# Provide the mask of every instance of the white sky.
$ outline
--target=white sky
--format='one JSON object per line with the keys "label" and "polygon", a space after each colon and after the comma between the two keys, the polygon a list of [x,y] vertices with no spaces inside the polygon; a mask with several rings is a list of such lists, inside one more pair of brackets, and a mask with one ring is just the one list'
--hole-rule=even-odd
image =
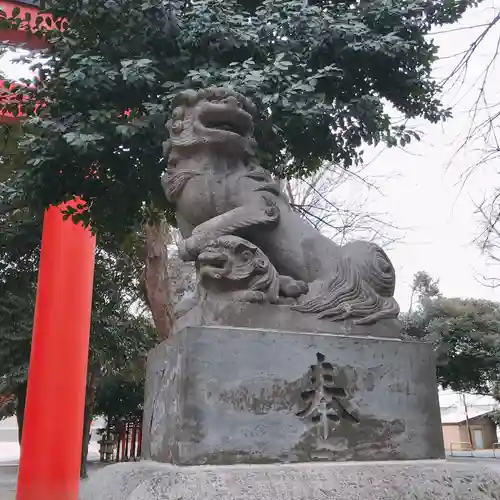
{"label": "white sky", "polygon": [[[449,390],[441,390],[439,394],[440,407],[444,409],[451,407],[457,407],[461,409],[463,408],[463,403],[462,394]],[[478,395],[472,394],[465,394],[465,401],[468,406],[485,405],[494,405],[498,406],[499,403],[493,398],[489,396]]]}
{"label": "white sky", "polygon": [[[403,243],[396,246],[390,254],[398,273],[397,298],[404,309],[408,306],[410,293],[409,287],[414,273],[421,269],[440,279],[441,290],[446,296],[481,297],[500,301],[500,291],[485,287],[477,281],[483,275],[491,275],[492,270],[473,241],[480,231],[480,219],[474,215],[475,205],[496,186],[500,187],[499,166],[491,163],[477,169],[465,184],[461,180],[461,175],[482,156],[477,143],[456,154],[468,132],[471,121],[469,110],[477,95],[479,88],[475,83],[494,53],[500,34],[498,25],[492,35],[486,39],[473,59],[468,71],[466,80],[456,95],[448,95],[445,101],[447,105],[453,105],[453,119],[441,125],[418,124],[425,135],[422,141],[408,148],[408,153],[397,150],[388,151],[375,162],[374,168],[394,172],[394,180],[384,188],[386,210],[392,213],[400,226],[413,228],[408,234]],[[441,47],[440,56],[444,57],[463,52],[484,28],[450,32],[435,36]],[[500,6],[499,0],[487,0],[480,9],[470,12],[462,22],[461,26],[470,26],[489,22]],[[500,93],[498,87],[500,72],[498,63],[489,76],[488,96],[500,103]],[[436,72],[437,76],[447,76],[458,63],[457,58],[440,59]]]}
{"label": "white sky", "polygon": [[[491,274],[491,270],[473,241],[480,231],[479,220],[474,214],[474,203],[482,200],[483,196],[500,183],[497,164],[490,163],[477,170],[462,187],[460,176],[479,159],[478,145],[471,145],[455,156],[458,147],[468,132],[470,121],[468,111],[477,93],[478,86],[473,87],[478,73],[482,72],[495,50],[500,34],[500,25],[483,43],[469,68],[466,79],[458,91],[445,97],[446,105],[453,105],[454,118],[441,125],[430,125],[424,122],[415,123],[424,135],[422,141],[407,147],[405,152],[398,149],[386,150],[371,163],[364,173],[375,179],[383,194],[371,190],[367,210],[388,213],[392,222],[405,229],[404,238],[392,246],[388,252],[396,268],[398,280],[396,296],[403,310],[407,309],[410,296],[410,286],[414,272],[425,270],[440,281],[441,290],[446,296],[479,297],[500,301],[500,291],[485,287],[478,282],[481,274]],[[476,37],[482,28],[451,31],[447,27],[434,37],[441,47],[440,60],[436,66],[436,78],[450,73],[459,60],[450,56],[465,50]],[[488,22],[500,7],[500,0],[486,0],[481,7],[469,12],[459,26],[464,27]],[[10,55],[0,58],[0,69],[13,78],[30,77],[28,69],[9,63]],[[497,83],[500,79],[499,65],[491,71],[488,88],[489,96],[500,95]],[[353,198],[359,197],[359,183],[342,185],[342,197]],[[376,156],[374,152],[367,152],[367,160]]]}
{"label": "white sky", "polygon": [[[465,184],[460,180],[464,173],[481,158],[480,144],[471,145],[456,154],[459,147],[467,135],[471,121],[469,111],[480,88],[475,82],[494,54],[500,35],[500,26],[497,26],[480,47],[473,59],[464,82],[444,98],[445,105],[453,107],[453,118],[443,124],[433,125],[420,121],[414,124],[423,134],[422,140],[409,146],[403,151],[399,149],[385,150],[378,158],[374,152],[367,153],[366,159],[376,158],[364,172],[375,178],[384,195],[371,192],[367,208],[377,212],[386,212],[397,226],[405,229],[404,238],[388,249],[388,253],[395,266],[397,274],[396,297],[404,311],[408,308],[411,293],[410,287],[415,271],[424,270],[440,280],[441,291],[447,296],[474,297],[500,301],[500,288],[495,290],[480,284],[482,274],[491,276],[494,271],[473,241],[481,231],[480,220],[475,214],[475,205],[496,186],[500,187],[499,166],[493,162],[478,168]],[[440,59],[436,65],[436,79],[449,75],[459,61],[459,57],[449,57],[466,50],[484,28],[456,30],[456,28],[484,24],[493,18],[500,8],[500,0],[486,0],[481,7],[469,12],[459,25],[445,28],[434,37],[440,48]],[[496,67],[492,68],[488,82],[488,94],[492,101],[500,102],[500,58]]]}

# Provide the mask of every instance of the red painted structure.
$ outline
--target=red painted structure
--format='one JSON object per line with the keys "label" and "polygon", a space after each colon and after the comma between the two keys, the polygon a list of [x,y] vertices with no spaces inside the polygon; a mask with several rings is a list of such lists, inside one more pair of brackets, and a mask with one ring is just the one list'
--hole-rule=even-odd
{"label": "red painted structure", "polygon": [[142,418],[124,423],[123,429],[121,435],[118,440],[117,449],[116,462],[136,461],[140,459],[141,453],[141,444]]}
{"label": "red painted structure", "polygon": [[[6,112],[0,111],[0,123],[11,123],[17,121],[25,116],[22,108],[23,102],[26,103],[29,99],[27,95],[25,95],[22,101],[15,93],[15,89],[21,87],[28,87],[20,83],[10,83],[0,79],[0,104],[8,104],[12,103],[17,108],[15,112],[10,111]],[[39,108],[43,106],[40,102],[35,105],[35,114]],[[33,84],[32,88],[34,88]],[[1,34],[0,39],[1,41]]]}
{"label": "red painted structure", "polygon": [[19,8],[21,12],[19,17],[23,20],[18,29],[7,29],[0,30],[0,40],[3,42],[25,47],[31,49],[42,49],[47,48],[47,43],[44,39],[39,38],[32,34],[37,27],[37,21],[40,21],[40,27],[50,29],[64,29],[66,20],[53,20],[48,14],[40,14],[38,8],[33,4],[38,2],[25,2],[21,1],[1,0],[0,7],[5,14],[0,16],[8,19],[12,17],[14,9]]}
{"label": "red painted structure", "polygon": [[60,207],[50,207],[45,214],[32,346],[17,493],[17,500],[77,500],[78,496],[89,341],[94,262],[95,239],[87,229],[68,220],[64,222]]}
{"label": "red painted structure", "polygon": [[[17,500],[78,500],[78,495],[89,341],[94,264],[95,238],[88,229],[63,218],[61,210],[68,206],[64,204],[59,207],[50,207],[45,214],[43,231],[37,295],[24,422],[17,493]],[[39,49],[48,46],[45,41],[33,36],[29,32],[36,24],[38,9],[15,2],[2,0],[1,7],[6,14],[2,17],[10,18],[16,7],[20,9],[20,17],[25,20],[18,29],[0,30],[0,41],[19,44],[32,49]],[[11,121],[19,118],[18,113],[1,116],[2,121]],[[69,203],[75,208],[83,202],[73,201]],[[11,99],[4,94],[3,99]]]}

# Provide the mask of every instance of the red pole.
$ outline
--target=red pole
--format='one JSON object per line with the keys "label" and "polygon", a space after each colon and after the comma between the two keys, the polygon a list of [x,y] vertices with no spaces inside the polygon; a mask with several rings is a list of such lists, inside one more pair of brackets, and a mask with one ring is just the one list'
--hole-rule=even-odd
{"label": "red pole", "polygon": [[122,441],[121,436],[122,438],[122,433],[120,428],[117,428],[117,435],[116,439],[117,441],[117,445],[116,462],[119,462],[120,460],[120,450]]}
{"label": "red pole", "polygon": [[45,213],[31,354],[17,493],[17,500],[78,500],[78,495],[89,340],[94,262],[95,240],[89,230],[73,223],[70,219],[64,221],[59,207],[51,207]]}
{"label": "red pole", "polygon": [[125,444],[124,440],[125,432],[125,424],[123,424],[124,423],[120,421],[118,431],[119,436],[118,440],[117,453],[117,462],[122,461],[124,461]]}
{"label": "red pole", "polygon": [[138,439],[137,458],[141,458],[142,450],[142,420],[141,418],[139,425]]}
{"label": "red pole", "polygon": [[136,454],[136,441],[137,425],[135,421],[133,424],[132,430],[131,445],[130,457],[131,459],[135,460]]}
{"label": "red pole", "polygon": [[124,438],[125,446],[124,456],[124,460],[127,461],[129,460],[129,440],[130,428],[130,424],[128,423],[126,423],[125,428]]}
{"label": "red pole", "polygon": [[126,461],[126,454],[127,450],[126,446],[127,428],[125,423],[124,425],[122,435],[122,454],[121,461]]}

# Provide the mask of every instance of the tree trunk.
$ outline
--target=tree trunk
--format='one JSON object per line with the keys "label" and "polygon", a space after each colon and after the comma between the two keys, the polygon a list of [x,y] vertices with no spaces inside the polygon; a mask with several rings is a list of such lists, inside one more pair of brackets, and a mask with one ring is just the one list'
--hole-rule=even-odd
{"label": "tree trunk", "polygon": [[27,387],[27,381],[16,388],[15,392],[17,399],[17,403],[16,416],[18,427],[18,438],[19,444],[21,444],[24,419],[25,405],[26,401]]}
{"label": "tree trunk", "polygon": [[144,278],[144,288],[146,301],[151,311],[153,318],[160,340],[165,340],[170,336],[172,331],[174,320],[171,296],[171,289],[168,271],[168,250],[167,246],[170,241],[170,233],[169,226],[163,217],[159,221],[145,223],[146,243],[146,256]]}
{"label": "tree trunk", "polygon": [[88,477],[87,464],[87,460],[90,437],[91,425],[95,401],[97,381],[97,377],[99,372],[98,368],[94,367],[90,369],[86,393],[84,416],[83,435],[82,444],[81,463],[80,472],[80,476],[82,479]]}

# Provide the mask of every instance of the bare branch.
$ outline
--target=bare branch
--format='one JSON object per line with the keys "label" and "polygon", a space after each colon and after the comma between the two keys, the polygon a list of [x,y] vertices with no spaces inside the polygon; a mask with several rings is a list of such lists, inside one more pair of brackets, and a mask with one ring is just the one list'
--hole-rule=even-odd
{"label": "bare branch", "polygon": [[[466,50],[460,53],[458,63],[442,82],[443,90],[448,93],[459,84],[460,93],[455,101],[455,106],[466,99],[471,102],[468,106],[469,126],[450,162],[460,155],[462,156],[469,152],[479,155],[479,159],[472,162],[460,175],[458,182],[460,186],[460,193],[478,168],[487,165],[493,165],[493,161],[500,158],[500,139],[498,130],[500,115],[500,98],[496,84],[499,72],[494,73],[500,52],[500,12],[493,5],[493,9],[483,11],[484,15],[491,16],[488,22],[457,28],[466,30],[479,29],[478,34]],[[500,185],[486,186],[489,191],[481,202],[475,204],[475,213],[480,223],[480,229],[474,241],[482,251],[488,266],[487,275],[479,275],[478,281],[488,288],[500,287]],[[480,47],[484,47],[488,53],[478,51]],[[477,64],[481,65],[478,72]],[[474,71],[470,71],[474,65]]]}
{"label": "bare branch", "polygon": [[461,27],[453,28],[437,31],[433,31],[432,35],[436,35],[447,34],[453,32],[463,31],[483,27],[489,27],[491,23],[480,23],[482,24],[477,24],[469,26],[465,26]]}
{"label": "bare branch", "polygon": [[344,192],[351,182],[358,193],[363,189],[368,190],[374,190],[381,194],[380,188],[374,183],[368,180],[366,175],[362,175],[367,167],[366,165],[356,170],[347,171],[333,165],[325,165],[321,170],[308,179],[299,181],[287,181],[286,189],[293,209],[318,230],[323,231],[337,243],[342,244],[354,239],[361,238],[373,240],[385,245],[392,243],[398,239],[392,234],[388,236],[388,230],[394,233],[402,229],[387,221],[387,214],[370,213],[366,208],[368,199],[360,194],[354,202],[339,199],[339,192],[344,186]]}
{"label": "bare branch", "polygon": [[497,24],[500,20],[500,12],[496,14],[491,22],[484,24],[485,28],[480,34],[470,45],[468,49],[452,72],[447,76],[443,82],[444,87],[446,85],[458,75],[463,74],[467,71],[469,65],[472,58],[476,52],[478,48],[482,43],[489,33]]}
{"label": "bare branch", "polygon": [[490,288],[495,288],[500,287],[500,189],[496,189],[489,199],[485,199],[481,203],[476,205],[476,215],[480,217],[482,229],[475,241],[485,256],[492,275],[488,276],[481,273],[479,282],[484,286]]}
{"label": "bare branch", "polygon": [[[468,167],[461,175],[459,180],[462,189],[478,166],[482,165],[496,158],[500,152],[500,142],[497,136],[497,121],[500,116],[500,102],[498,102],[498,95],[495,95],[495,102],[491,104],[488,97],[488,83],[494,80],[492,73],[500,51],[500,32],[493,30],[500,27],[500,12],[495,10],[492,19],[488,22],[469,27],[470,29],[480,27],[484,28],[464,52],[458,63],[451,72],[442,82],[443,92],[450,92],[459,81],[462,87],[467,80],[468,87],[454,105],[474,94],[473,100],[469,107],[469,128],[451,160],[464,153],[466,149],[478,142],[482,143],[481,153],[481,159]],[[468,77],[469,67],[474,57],[479,62],[482,56],[478,52],[479,47],[491,36],[496,38],[491,52],[487,57],[486,62],[481,71],[476,71],[476,76],[472,76],[472,80]]]}

